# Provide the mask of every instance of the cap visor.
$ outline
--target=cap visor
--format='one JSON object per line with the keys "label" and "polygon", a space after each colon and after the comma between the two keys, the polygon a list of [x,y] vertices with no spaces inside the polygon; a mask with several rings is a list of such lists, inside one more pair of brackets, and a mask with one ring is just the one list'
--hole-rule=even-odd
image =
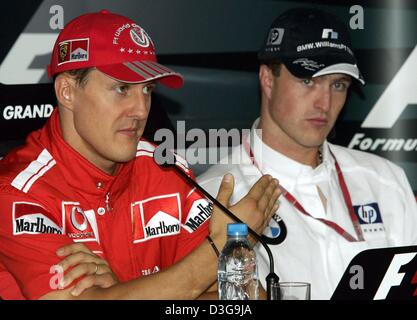
{"label": "cap visor", "polygon": [[309,78],[338,73],[346,74],[359,81],[362,85],[366,84],[353,58],[348,61],[340,61],[342,58],[338,55],[333,55],[329,54],[324,56],[316,55],[318,56],[296,58],[292,57],[284,57],[281,59],[289,71],[295,76],[299,78]]}
{"label": "cap visor", "polygon": [[128,83],[141,83],[151,81],[157,81],[170,88],[180,88],[184,82],[183,77],[178,73],[154,61],[145,61],[134,61],[117,64],[98,66],[96,68],[110,77],[118,81]]}
{"label": "cap visor", "polygon": [[330,74],[338,73],[350,75],[352,77],[356,79],[363,85],[365,85],[365,82],[356,64],[338,63],[340,64],[335,64],[322,69],[318,72],[314,73],[312,77],[317,77]]}

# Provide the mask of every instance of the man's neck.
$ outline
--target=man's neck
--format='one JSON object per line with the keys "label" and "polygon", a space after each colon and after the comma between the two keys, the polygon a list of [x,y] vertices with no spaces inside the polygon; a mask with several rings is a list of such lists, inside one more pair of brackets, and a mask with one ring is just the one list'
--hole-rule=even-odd
{"label": "man's neck", "polygon": [[322,152],[320,147],[307,147],[294,143],[290,138],[279,135],[274,134],[273,132],[266,129],[262,128],[262,122],[260,122],[258,128],[262,130],[262,140],[267,146],[291,159],[302,164],[310,166],[314,168],[321,164],[322,160]]}

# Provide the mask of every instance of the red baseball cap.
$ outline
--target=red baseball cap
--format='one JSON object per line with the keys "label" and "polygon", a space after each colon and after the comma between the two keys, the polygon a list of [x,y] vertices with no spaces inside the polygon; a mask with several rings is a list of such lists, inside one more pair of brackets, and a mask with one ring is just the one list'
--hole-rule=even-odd
{"label": "red baseball cap", "polygon": [[123,16],[111,13],[105,9],[99,12],[82,15],[68,23],[59,35],[54,46],[48,72],[49,77],[65,71],[86,68],[95,68],[116,80],[128,83],[138,83],[156,80],[171,88],[180,88],[183,84],[183,77],[179,74],[157,62],[154,44],[146,31],[133,21]]}

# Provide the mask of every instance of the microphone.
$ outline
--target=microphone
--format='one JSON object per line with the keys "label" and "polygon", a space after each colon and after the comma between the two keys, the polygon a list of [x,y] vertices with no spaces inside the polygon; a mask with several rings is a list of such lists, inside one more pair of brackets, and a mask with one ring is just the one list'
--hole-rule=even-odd
{"label": "microphone", "polygon": [[[195,181],[186,174],[181,168],[176,165],[177,161],[174,152],[170,155],[174,157],[170,159],[175,161],[169,161],[166,157],[164,158],[165,162],[161,163],[157,161],[154,156],[154,161],[159,165],[166,168],[173,167],[180,176],[185,179],[188,184],[191,185],[197,189],[202,193],[224,212],[228,216],[238,223],[245,223],[234,214],[228,209],[224,206],[214,197],[209,193]],[[266,243],[261,236],[260,236],[253,230],[248,226],[248,231],[258,242],[262,244],[268,255],[269,259],[269,267],[270,271],[266,278],[266,282],[267,300],[272,300],[277,297],[273,297],[273,285],[279,283],[279,279],[278,275],[274,271],[274,261],[272,253],[269,247]]]}

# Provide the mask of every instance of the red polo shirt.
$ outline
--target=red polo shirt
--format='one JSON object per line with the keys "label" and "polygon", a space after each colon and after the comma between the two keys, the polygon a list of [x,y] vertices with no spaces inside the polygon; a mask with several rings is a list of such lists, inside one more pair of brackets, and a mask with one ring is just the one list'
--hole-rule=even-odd
{"label": "red polo shirt", "polygon": [[[56,270],[53,266],[60,261],[55,252],[61,246],[75,242],[82,242],[94,252],[106,259],[121,281],[125,281],[160,271],[176,262],[200,245],[208,233],[208,220],[211,214],[211,207],[205,198],[188,186],[173,168],[161,168],[153,160],[155,146],[144,140],[140,141],[135,159],[118,167],[116,175],[110,176],[91,164],[64,141],[61,134],[57,109],[43,128],[30,134],[25,146],[13,151],[0,161],[0,262],[13,276],[26,298],[35,299],[55,289]],[[177,165],[192,176],[185,160],[177,157]]]}

